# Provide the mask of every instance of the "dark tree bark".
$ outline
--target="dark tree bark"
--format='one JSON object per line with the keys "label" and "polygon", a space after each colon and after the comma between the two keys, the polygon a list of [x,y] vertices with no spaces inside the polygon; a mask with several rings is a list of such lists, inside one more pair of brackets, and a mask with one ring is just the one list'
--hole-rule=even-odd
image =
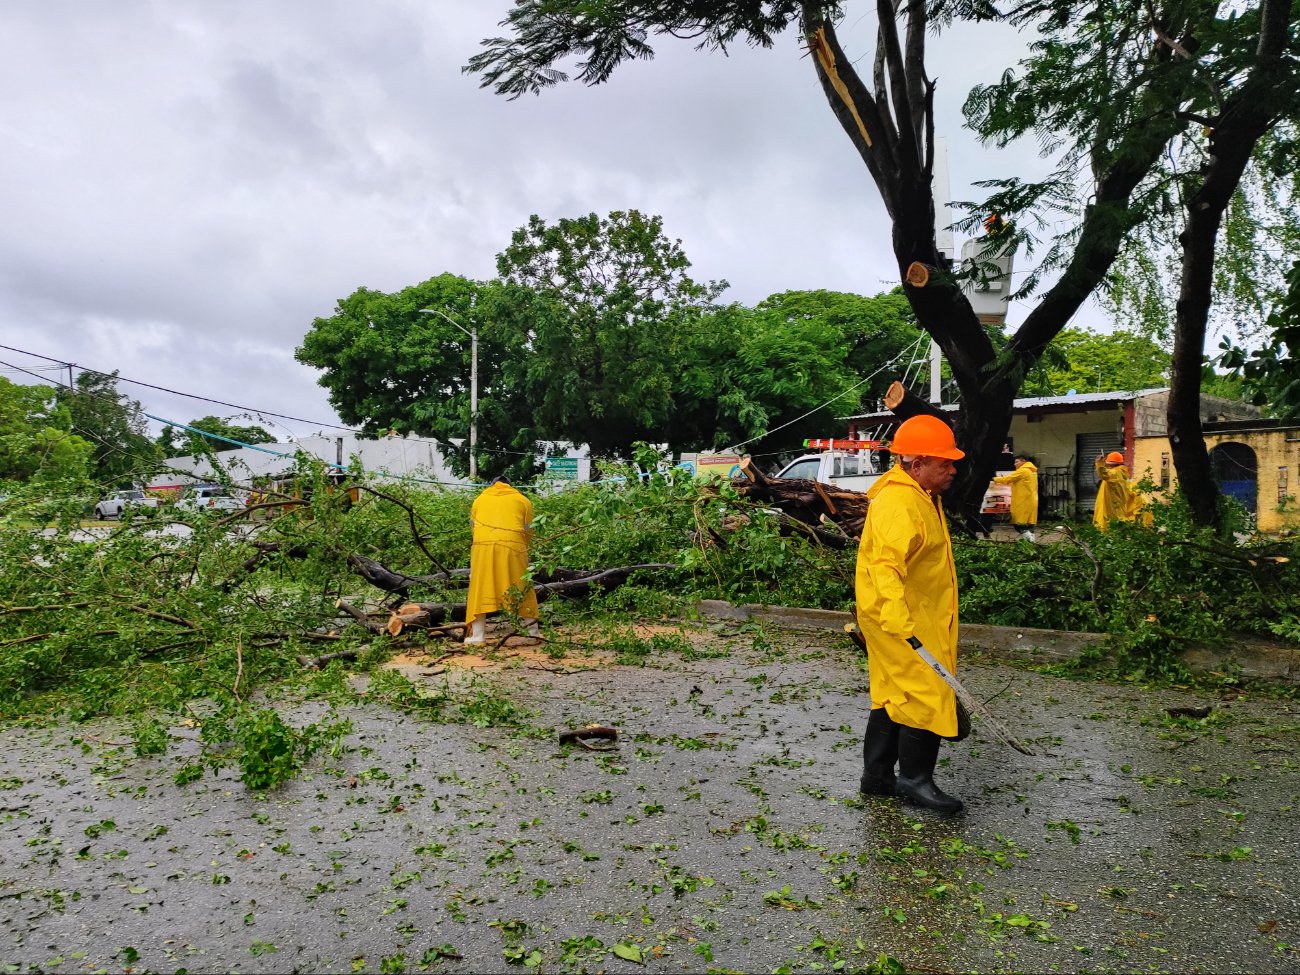
{"label": "dark tree bark", "polygon": [[[823,5],[809,0],[802,5],[802,21],[814,65],[829,105],[869,170],[892,221],[892,242],[904,290],[922,328],[935,340],[949,364],[961,394],[962,407],[955,424],[958,441],[968,455],[949,494],[950,509],[963,520],[975,517],[1010,426],[1012,404],[1024,375],[1100,283],[1115,260],[1126,233],[1139,219],[1128,207],[1135,188],[1155,164],[1170,139],[1185,123],[1174,113],[1181,90],[1176,83],[1143,95],[1146,123],[1122,135],[1119,149],[1103,154],[1107,161],[1097,175],[1097,191],[1080,227],[1078,243],[1067,268],[1012,337],[1007,349],[999,356],[956,279],[944,269],[937,246],[932,182],[934,145],[933,82],[927,77],[924,56],[929,14],[924,0],[877,0],[878,36],[872,89],[868,89],[840,45],[830,15]],[[916,261],[937,271],[922,288],[906,283],[906,269]],[[1173,52],[1157,46],[1151,57],[1167,60]],[[899,19],[905,23],[905,38],[899,39]]]}
{"label": "dark tree bark", "polygon": [[1287,107],[1286,100],[1296,98],[1296,79],[1284,60],[1289,31],[1295,16],[1290,0],[1264,0],[1261,11],[1261,30],[1251,74],[1224,102],[1218,118],[1212,120],[1209,153],[1199,184],[1187,200],[1187,219],[1179,239],[1182,249],[1180,293],[1176,305],[1170,396],[1167,409],[1170,449],[1182,492],[1186,498],[1196,524],[1219,528],[1218,488],[1214,482],[1203,435],[1200,406],[1202,366],[1215,265],[1217,238],[1224,214],[1259,140],[1274,126]]}

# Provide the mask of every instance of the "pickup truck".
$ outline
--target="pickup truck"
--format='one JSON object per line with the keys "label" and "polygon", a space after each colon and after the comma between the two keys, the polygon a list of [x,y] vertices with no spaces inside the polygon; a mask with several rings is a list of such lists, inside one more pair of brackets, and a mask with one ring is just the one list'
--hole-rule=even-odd
{"label": "pickup truck", "polygon": [[866,491],[885,471],[885,454],[878,452],[857,452],[841,450],[827,450],[797,457],[774,476],[781,478],[799,478],[813,480],[845,490]]}
{"label": "pickup truck", "polygon": [[[884,473],[888,455],[884,452],[870,451],[858,452],[838,450],[826,450],[818,453],[804,455],[793,460],[775,475],[780,478],[799,478],[813,480],[845,490],[866,491]],[[990,482],[981,506],[981,513],[985,515],[1007,515],[1009,511],[1010,487]]]}
{"label": "pickup truck", "polygon": [[231,494],[225,487],[218,485],[191,485],[185,489],[176,503],[176,507],[181,510],[210,512],[219,511],[238,511],[245,507],[244,502]]}
{"label": "pickup truck", "polygon": [[107,497],[97,502],[94,508],[94,516],[99,520],[121,519],[128,514],[148,515],[148,509],[156,509],[160,503],[157,498],[145,495],[141,490],[123,490],[114,492]]}

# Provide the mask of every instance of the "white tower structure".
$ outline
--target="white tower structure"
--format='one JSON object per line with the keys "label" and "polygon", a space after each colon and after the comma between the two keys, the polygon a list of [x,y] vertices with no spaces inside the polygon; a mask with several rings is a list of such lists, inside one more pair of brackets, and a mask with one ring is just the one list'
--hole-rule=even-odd
{"label": "white tower structure", "polygon": [[980,321],[986,324],[1002,324],[1006,319],[1009,301],[1014,255],[1010,250],[1000,252],[998,242],[986,236],[964,241],[961,253],[961,270],[974,275],[963,283],[963,289]]}

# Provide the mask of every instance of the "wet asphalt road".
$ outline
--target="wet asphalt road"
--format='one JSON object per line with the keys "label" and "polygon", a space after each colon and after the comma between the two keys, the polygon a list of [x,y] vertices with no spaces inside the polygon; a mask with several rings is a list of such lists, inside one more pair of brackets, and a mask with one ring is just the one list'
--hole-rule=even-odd
{"label": "wet asphalt road", "polygon": [[[1282,972],[1300,969],[1298,703],[1068,681],[983,662],[965,663],[962,677],[1040,753],[1027,759],[991,739],[978,723],[968,741],[945,747],[939,782],[968,803],[965,815],[948,820],[856,792],[867,699],[864,673],[853,650],[831,636],[755,631],[690,634],[698,655],[658,654],[641,666],[548,669],[520,658],[493,672],[449,673],[416,681],[505,696],[528,713],[526,730],[429,723],[370,703],[341,708],[355,728],[342,755],[316,757],[302,777],[265,796],[247,792],[231,768],[181,788],[171,776],[197,749],[195,729],[176,724],[167,757],[131,758],[129,733],[113,722],[7,730],[0,768],[0,914],[7,971],[430,971],[789,972],[865,969],[887,954],[914,971]],[[554,731],[591,722],[618,726],[622,739],[610,754],[557,744]],[[297,724],[323,718],[327,705],[314,701],[285,709]],[[1164,707],[1212,704],[1206,720],[1168,717]]]}

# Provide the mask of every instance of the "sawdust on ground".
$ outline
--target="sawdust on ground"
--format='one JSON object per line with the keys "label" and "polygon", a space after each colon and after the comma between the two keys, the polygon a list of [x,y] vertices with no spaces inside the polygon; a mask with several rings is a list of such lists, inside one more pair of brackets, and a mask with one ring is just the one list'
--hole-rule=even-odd
{"label": "sawdust on ground", "polygon": [[[521,665],[561,669],[612,665],[615,658],[580,628],[566,627],[549,630],[550,635],[541,639],[511,634],[497,647],[500,635],[494,636],[490,631],[483,647],[469,653],[460,642],[443,642],[425,649],[410,649],[397,654],[384,664],[385,669],[396,670],[409,674],[439,672],[443,669],[468,670],[498,670]],[[684,634],[694,641],[706,636],[677,624],[654,624],[638,623],[630,626],[637,638],[644,639],[661,634]]]}

